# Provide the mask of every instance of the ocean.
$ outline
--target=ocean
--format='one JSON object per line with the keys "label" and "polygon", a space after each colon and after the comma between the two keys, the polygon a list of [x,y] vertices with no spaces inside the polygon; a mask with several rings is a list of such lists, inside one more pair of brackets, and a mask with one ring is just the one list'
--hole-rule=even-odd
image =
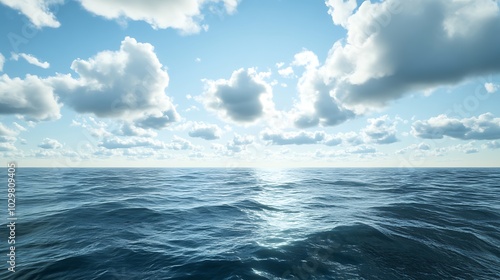
{"label": "ocean", "polygon": [[241,169],[81,168],[77,169],[19,168],[16,172],[15,272],[8,271],[9,247],[8,243],[7,185],[4,189],[0,207],[3,213],[0,246],[3,268],[0,272],[0,279],[315,279],[500,279],[500,169]]}

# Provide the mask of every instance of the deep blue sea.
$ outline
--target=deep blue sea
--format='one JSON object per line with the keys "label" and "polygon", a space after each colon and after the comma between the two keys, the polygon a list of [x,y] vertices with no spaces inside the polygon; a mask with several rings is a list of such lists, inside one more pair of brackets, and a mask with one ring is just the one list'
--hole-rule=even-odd
{"label": "deep blue sea", "polygon": [[17,170],[16,215],[16,273],[7,271],[7,191],[2,191],[1,205],[3,213],[0,246],[2,265],[0,279],[217,279],[500,279],[500,169],[198,169],[43,169],[21,168]]}

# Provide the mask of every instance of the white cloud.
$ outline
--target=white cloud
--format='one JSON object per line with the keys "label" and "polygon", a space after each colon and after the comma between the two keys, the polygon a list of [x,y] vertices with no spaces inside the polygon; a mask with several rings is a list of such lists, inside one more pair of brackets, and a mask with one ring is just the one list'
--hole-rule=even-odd
{"label": "white cloud", "polygon": [[355,132],[348,132],[346,133],[341,133],[337,134],[337,137],[340,137],[342,140],[342,142],[348,144],[352,146],[356,146],[361,145],[365,143],[365,139],[359,134]]}
{"label": "white cloud", "polygon": [[136,127],[134,124],[130,123],[126,122],[128,123],[123,123],[120,127],[115,133],[116,135],[129,136],[151,137],[156,137],[158,133],[154,131],[151,129],[145,129],[140,127]]}
{"label": "white cloud", "polygon": [[166,147],[165,143],[158,140],[149,138],[141,137],[130,137],[124,138],[113,137],[109,138],[106,138],[98,145],[107,149],[126,149],[130,148],[143,147],[157,149],[162,149]]}
{"label": "white cloud", "polygon": [[325,139],[326,135],[323,131],[309,132],[304,131],[292,132],[274,132],[266,130],[261,133],[261,139],[268,142],[273,145],[296,145],[315,144],[319,144]]}
{"label": "white cloud", "polygon": [[27,129],[16,122],[13,123],[15,127],[16,127],[18,131],[27,131]]}
{"label": "white cloud", "polygon": [[476,117],[467,118],[461,119],[451,118],[445,115],[440,115],[424,121],[417,121],[412,124],[412,133],[414,136],[426,139],[440,139],[446,136],[453,138],[465,140],[473,139],[474,140],[487,140],[500,139],[500,118],[496,118],[490,113],[486,113]]}
{"label": "white cloud", "polygon": [[347,27],[347,23],[349,18],[357,6],[356,0],[328,0],[325,2],[329,9],[328,12],[331,16],[334,24],[344,26],[342,27]]}
{"label": "white cloud", "polygon": [[293,68],[289,66],[290,67],[283,68],[278,70],[279,75],[285,78],[293,78],[294,76],[294,72]]}
{"label": "white cloud", "polygon": [[[300,127],[311,127],[319,124],[328,125],[335,125],[361,114],[376,110],[411,92],[435,89],[445,85],[454,85],[466,79],[500,71],[500,35],[500,11],[499,2],[494,0],[462,0],[458,1],[438,0],[409,0],[363,1],[356,10],[356,1],[328,0],[326,4],[335,23],[345,27],[348,37],[338,41],[332,46],[324,63],[320,64],[312,53],[302,52],[300,57],[296,57],[295,65],[306,65],[306,70],[299,81],[300,101],[294,111],[296,125]],[[314,104],[321,104],[323,108],[322,113]]]}
{"label": "white cloud", "polygon": [[196,137],[201,138],[207,140],[213,140],[218,139],[221,137],[222,131],[217,125],[202,123],[204,122],[196,122],[192,123],[191,128],[187,134],[191,137]]}
{"label": "white cloud", "polygon": [[203,29],[207,30],[208,26],[202,23],[203,17],[202,10],[207,4],[213,11],[214,5],[223,4],[226,12],[230,14],[235,13],[239,0],[175,0],[167,1],[161,0],[139,1],[132,1],[110,0],[106,1],[94,0],[80,0],[83,7],[88,11],[108,19],[128,19],[136,21],[144,21],[151,25],[154,29],[160,29],[173,28],[187,34],[200,32]]}
{"label": "white cloud", "polygon": [[241,152],[246,149],[248,145],[252,144],[254,141],[254,137],[252,136],[235,134],[232,140],[227,143],[226,148],[229,151],[233,153],[237,153]]}
{"label": "white cloud", "polygon": [[63,146],[61,143],[54,139],[48,138],[46,138],[37,146],[44,149],[59,149],[63,147]]}
{"label": "white cloud", "polygon": [[13,53],[11,58],[17,61],[19,58],[20,57],[24,59],[29,63],[36,66],[46,69],[50,67],[50,64],[47,62],[42,62],[37,58],[34,56],[30,54],[20,53],[19,54]]}
{"label": "white cloud", "polygon": [[499,86],[492,83],[485,83],[484,86],[486,90],[488,93],[492,93],[496,92],[499,88]]}
{"label": "white cloud", "polygon": [[441,85],[455,84],[465,78],[500,71],[500,58],[497,51],[500,47],[500,38],[495,35],[500,33],[500,16],[498,2],[491,0],[471,0],[455,1],[439,0],[433,1],[401,0],[389,0],[379,3],[363,2],[356,13],[349,17],[347,28],[348,36],[345,45],[336,42],[325,64],[325,79],[333,82],[336,97],[349,105],[382,106],[392,100],[396,99],[411,91],[429,89]]}
{"label": "white cloud", "polygon": [[21,0],[23,1],[15,0],[0,0],[0,4],[1,3],[13,9],[17,10],[23,14],[38,28],[47,27],[51,27],[56,28],[60,26],[60,24],[55,17],[55,15],[50,11],[49,7],[52,5],[59,4],[63,2],[62,0]]}
{"label": "white cloud", "polygon": [[0,52],[0,72],[4,71],[3,70],[4,62],[5,62],[5,58]]}
{"label": "white cloud", "polygon": [[335,146],[339,145],[343,142],[342,137],[336,136],[328,136],[325,140],[324,144],[327,146]]}
{"label": "white cloud", "polygon": [[304,73],[300,78],[298,84],[299,98],[299,102],[295,104],[294,108],[291,113],[293,119],[296,126],[300,128],[306,128],[315,126],[319,124],[326,126],[334,126],[354,117],[355,113],[343,107],[339,102],[331,93],[331,89],[324,81],[321,74],[321,70],[318,69],[319,63],[317,56],[310,51],[304,51],[295,55],[294,65],[304,66],[306,69]]}
{"label": "white cloud", "polygon": [[154,47],[147,43],[138,43],[134,38],[126,37],[121,44],[120,51],[102,51],[95,56],[87,60],[78,59],[73,62],[71,68],[80,76],[77,80],[68,75],[61,75],[49,78],[49,83],[55,88],[57,93],[65,104],[73,108],[80,113],[92,113],[99,117],[118,118],[132,122],[138,127],[147,128],[161,129],[178,120],[179,116],[169,97],[165,93],[169,80],[169,76],[162,66],[154,52]]}
{"label": "white cloud", "polygon": [[475,141],[474,141],[464,144],[460,144],[453,147],[451,148],[454,150],[465,153],[466,154],[471,154],[478,153],[479,151],[479,150],[475,145]]}
{"label": "white cloud", "polygon": [[109,132],[110,128],[109,128],[107,123],[102,121],[97,120],[92,117],[86,117],[88,118],[83,118],[79,121],[73,120],[71,124],[71,126],[77,126],[81,127],[85,129],[89,132],[92,137],[95,137],[99,139],[106,137],[112,136],[112,133]]}
{"label": "white cloud", "polygon": [[398,154],[404,154],[409,151],[411,151],[416,155],[420,156],[430,151],[431,151],[431,146],[423,142],[422,142],[418,144],[413,144],[402,149],[396,151],[395,153]]}
{"label": "white cloud", "polygon": [[369,141],[379,144],[390,144],[398,141],[396,134],[396,122],[392,120],[386,115],[378,118],[374,118],[368,119],[369,125],[362,132],[368,137]]}
{"label": "white cloud", "polygon": [[195,146],[189,141],[183,138],[176,136],[174,136],[172,142],[166,145],[166,148],[174,150],[192,150],[199,149],[199,148]]}
{"label": "white cloud", "polygon": [[204,80],[205,84],[205,90],[201,99],[207,109],[215,111],[223,119],[232,121],[237,123],[248,124],[256,121],[266,115],[271,116],[274,112],[274,104],[272,100],[272,90],[271,85],[264,81],[263,77],[267,76],[267,73],[259,73],[253,68],[246,69],[240,69],[233,72],[229,80],[222,79],[218,80]]}
{"label": "white cloud", "polygon": [[50,86],[46,84],[44,80],[32,75],[27,75],[25,79],[16,78],[12,79],[5,74],[0,77],[0,114],[16,114],[21,115],[26,120],[31,121],[54,120],[60,118],[60,108],[62,105],[58,103],[58,98],[54,95],[53,90]]}

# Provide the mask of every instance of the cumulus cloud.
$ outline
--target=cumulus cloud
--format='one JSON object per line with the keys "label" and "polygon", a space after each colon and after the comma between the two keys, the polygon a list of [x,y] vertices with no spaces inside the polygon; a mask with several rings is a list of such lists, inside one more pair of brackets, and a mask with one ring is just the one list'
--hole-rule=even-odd
{"label": "cumulus cloud", "polygon": [[21,1],[15,0],[0,0],[0,4],[1,3],[13,9],[17,10],[21,13],[25,15],[37,28],[48,27],[56,28],[60,26],[60,24],[55,17],[55,16],[49,9],[51,5],[59,4],[64,2],[61,0],[25,0]]}
{"label": "cumulus cloud", "polygon": [[431,150],[431,146],[423,142],[418,144],[413,144],[402,149],[396,151],[395,153],[398,154],[404,154],[409,151],[415,151],[423,153],[424,152],[429,151]]}
{"label": "cumulus cloud", "polygon": [[70,75],[61,75],[49,78],[48,82],[54,87],[56,92],[65,104],[73,108],[80,113],[91,113],[99,117],[118,118],[134,122],[137,127],[161,129],[178,120],[179,116],[169,97],[165,93],[169,80],[169,76],[162,66],[154,52],[154,47],[147,43],[141,43],[127,36],[121,43],[120,51],[103,51],[88,60],[76,59],[70,67],[80,76],[77,80]]}
{"label": "cumulus cloud", "polygon": [[191,142],[183,138],[176,136],[174,136],[171,142],[171,143],[165,145],[166,148],[174,150],[192,150],[197,149]]}
{"label": "cumulus cloud", "polygon": [[289,66],[290,67],[283,68],[278,70],[278,74],[283,77],[286,78],[293,78],[294,76],[294,72],[293,68]]}
{"label": "cumulus cloud", "polygon": [[325,139],[326,133],[318,131],[316,132],[308,132],[304,131],[294,132],[281,132],[263,131],[261,134],[261,139],[268,142],[273,145],[298,145],[313,144],[317,144],[321,142]]}
{"label": "cumulus cloud", "polygon": [[16,78],[12,79],[7,75],[5,74],[0,77],[0,114],[16,114],[21,115],[26,120],[31,121],[54,120],[60,118],[60,109],[61,105],[58,99],[55,95],[52,88],[41,79],[36,76],[31,75],[27,75],[25,79]]}
{"label": "cumulus cloud", "polygon": [[332,49],[325,65],[325,78],[334,82],[336,97],[349,104],[361,104],[367,106],[383,106],[388,102],[398,98],[411,91],[428,89],[441,85],[454,84],[466,78],[494,72],[500,70],[500,55],[497,51],[500,47],[500,39],[497,35],[500,31],[500,15],[498,2],[491,0],[475,0],[453,1],[442,0],[410,1],[387,0],[379,3],[363,2],[355,14],[349,17],[346,27],[348,32],[346,44],[336,43]]}
{"label": "cumulus cloud", "polygon": [[201,9],[208,4],[210,9],[214,10],[214,5],[222,4],[226,12],[230,14],[235,13],[239,0],[179,0],[165,1],[161,0],[143,1],[130,1],[110,0],[106,1],[92,0],[80,0],[83,7],[88,11],[108,19],[128,19],[136,21],[144,21],[151,25],[154,29],[162,29],[171,28],[179,30],[184,33],[196,33],[204,29],[208,29],[207,25],[202,24],[203,17]]}
{"label": "cumulus cloud", "polygon": [[368,137],[369,141],[379,144],[390,144],[398,141],[396,134],[396,122],[392,120],[386,115],[378,118],[374,118],[368,119],[368,126],[362,132]]}
{"label": "cumulus cloud", "polygon": [[29,63],[36,66],[46,69],[50,67],[50,64],[47,62],[43,62],[34,56],[30,54],[22,53],[18,53],[20,54],[13,53],[11,58],[17,61],[19,58],[20,57],[27,61]]}
{"label": "cumulus cloud", "polygon": [[337,136],[330,136],[326,138],[324,144],[327,146],[335,146],[340,145],[343,141],[341,137]]}
{"label": "cumulus cloud", "polygon": [[329,9],[328,12],[331,16],[334,24],[344,26],[342,27],[347,27],[348,20],[357,6],[356,0],[327,0],[325,3]]}
{"label": "cumulus cloud", "polygon": [[354,117],[354,112],[343,107],[335,97],[331,93],[331,88],[325,82],[321,74],[321,70],[318,69],[319,63],[317,56],[310,51],[306,51],[296,54],[293,64],[306,67],[304,73],[298,81],[299,101],[294,107],[292,111],[292,116],[295,125],[299,128],[306,128],[315,126],[319,124],[326,126],[334,126]]}
{"label": "cumulus cloud", "polygon": [[426,139],[440,139],[445,136],[458,139],[467,140],[489,140],[500,139],[500,118],[496,118],[490,113],[486,113],[477,117],[465,118],[463,119],[451,118],[445,115],[441,115],[431,118],[428,120],[414,122],[412,126],[412,133],[414,136]]}
{"label": "cumulus cloud", "polygon": [[54,139],[48,138],[46,138],[37,146],[43,149],[59,149],[63,147],[63,146],[61,143]]}
{"label": "cumulus cloud", "polygon": [[365,143],[365,140],[363,136],[355,132],[348,132],[346,133],[340,133],[336,135],[341,138],[343,143],[349,144],[349,145],[353,146],[357,146]]}
{"label": "cumulus cloud", "polygon": [[[319,63],[316,57],[309,54],[309,66],[299,81],[300,106],[296,107],[297,115],[296,124],[300,127],[309,127],[319,125],[323,116],[323,125],[333,125],[341,123],[357,115],[376,110],[411,92],[424,91],[446,85],[454,85],[466,79],[500,71],[500,29],[500,11],[499,2],[494,0],[463,0],[459,1],[437,0],[407,0],[364,1],[356,9],[356,1],[330,0],[325,2],[335,23],[345,28],[347,32],[347,37],[334,43],[324,63]],[[323,112],[318,108],[314,108],[314,104],[322,105]]]}
{"label": "cumulus cloud", "polygon": [[151,129],[143,129],[145,128],[138,127],[131,123],[123,123],[120,127],[115,133],[117,135],[126,136],[130,136],[151,137],[156,137],[157,133]]}
{"label": "cumulus cloud", "polygon": [[274,104],[272,100],[272,87],[263,79],[268,73],[259,73],[253,68],[248,69],[240,69],[233,72],[229,80],[222,79],[218,80],[204,80],[205,84],[205,90],[201,99],[207,109],[215,111],[221,118],[238,123],[245,124],[253,123],[265,115],[271,115],[274,111]]}
{"label": "cumulus cloud", "polygon": [[202,123],[204,122],[194,122],[191,128],[187,134],[191,137],[195,137],[201,138],[207,140],[213,140],[218,139],[221,137],[222,131],[217,125]]}

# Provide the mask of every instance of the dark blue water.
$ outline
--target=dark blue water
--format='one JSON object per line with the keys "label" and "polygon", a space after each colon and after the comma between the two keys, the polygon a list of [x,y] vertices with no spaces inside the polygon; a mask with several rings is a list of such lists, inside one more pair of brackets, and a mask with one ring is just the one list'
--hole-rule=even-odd
{"label": "dark blue water", "polygon": [[[6,217],[2,222],[0,245],[3,266],[0,279],[500,279],[500,169],[299,169],[277,170],[242,169],[25,169],[17,170],[16,273],[8,272]],[[6,210],[6,191],[1,207]]]}

